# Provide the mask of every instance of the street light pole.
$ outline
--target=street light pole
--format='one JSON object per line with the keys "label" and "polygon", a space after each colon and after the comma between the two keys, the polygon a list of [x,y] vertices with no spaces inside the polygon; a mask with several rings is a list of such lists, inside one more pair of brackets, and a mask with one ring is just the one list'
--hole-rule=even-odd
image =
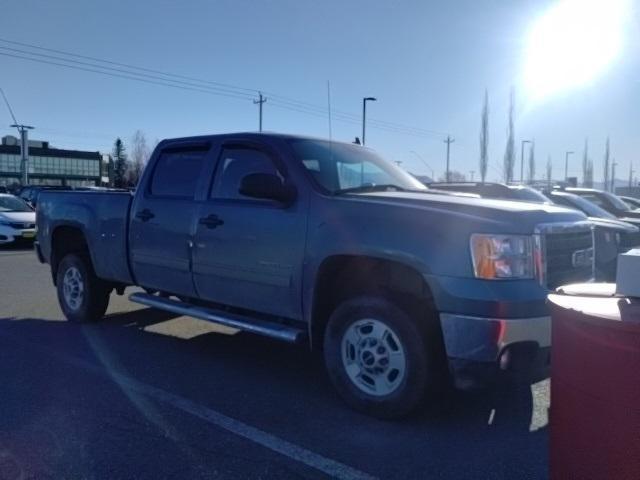
{"label": "street light pole", "polygon": [[575,152],[571,151],[566,151],[565,154],[565,182],[567,181],[568,177],[568,161],[569,155],[573,154]]}
{"label": "street light pole", "polygon": [[431,175],[432,181],[436,181],[435,176],[434,169],[424,160],[422,156],[417,153],[416,151],[412,150],[409,152],[412,153],[431,171]]}
{"label": "street light pole", "polygon": [[21,153],[21,182],[24,187],[28,184],[28,159],[29,155],[28,138],[28,131],[34,129],[34,127],[26,125],[18,124],[14,124],[10,126],[15,128],[19,131],[20,135],[21,145],[20,149]]}
{"label": "street light pole", "polygon": [[369,101],[376,101],[378,100],[374,97],[364,97],[363,99],[363,103],[362,124],[362,145],[365,145],[366,119],[366,102]]}
{"label": "street light pole", "polygon": [[531,141],[529,140],[522,140],[521,143],[521,169],[520,184],[524,183],[524,178],[523,174],[524,170],[524,145],[527,143],[531,143]]}

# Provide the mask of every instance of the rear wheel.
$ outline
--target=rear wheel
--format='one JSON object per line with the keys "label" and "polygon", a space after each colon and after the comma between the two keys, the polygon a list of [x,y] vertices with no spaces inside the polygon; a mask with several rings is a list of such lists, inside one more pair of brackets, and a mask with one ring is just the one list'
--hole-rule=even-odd
{"label": "rear wheel", "polygon": [[103,317],[107,309],[111,290],[106,283],[96,276],[88,255],[74,254],[67,254],[60,262],[58,266],[56,279],[58,300],[63,313],[70,322],[86,322],[97,321]]}
{"label": "rear wheel", "polygon": [[433,376],[426,330],[400,308],[384,298],[365,296],[343,302],[332,314],[325,333],[324,348],[325,361],[329,375],[338,392],[352,408],[380,418],[395,418],[403,416],[415,410],[423,400]]}

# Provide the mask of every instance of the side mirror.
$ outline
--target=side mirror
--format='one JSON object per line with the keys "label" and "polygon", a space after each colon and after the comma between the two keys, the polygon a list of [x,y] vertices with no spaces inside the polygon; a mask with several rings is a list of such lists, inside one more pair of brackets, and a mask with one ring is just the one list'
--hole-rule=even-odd
{"label": "side mirror", "polygon": [[280,177],[274,174],[260,173],[249,174],[242,178],[239,191],[243,195],[252,198],[274,200],[286,204],[290,204],[295,200],[297,193],[294,187],[290,185],[284,184]]}

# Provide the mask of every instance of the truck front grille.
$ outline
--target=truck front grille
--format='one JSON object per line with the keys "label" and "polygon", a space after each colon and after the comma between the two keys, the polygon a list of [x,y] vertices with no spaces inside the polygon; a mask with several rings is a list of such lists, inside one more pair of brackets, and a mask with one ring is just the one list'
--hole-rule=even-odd
{"label": "truck front grille", "polygon": [[548,289],[554,289],[559,286],[574,283],[585,282],[591,280],[593,275],[593,238],[591,230],[581,230],[583,231],[547,233],[544,238],[546,261],[546,281]]}

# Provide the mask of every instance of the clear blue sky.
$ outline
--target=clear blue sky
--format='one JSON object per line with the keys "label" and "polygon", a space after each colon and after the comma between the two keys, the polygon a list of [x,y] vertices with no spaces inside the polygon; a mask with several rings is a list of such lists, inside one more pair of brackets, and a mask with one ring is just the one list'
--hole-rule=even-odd
{"label": "clear blue sky", "polygon": [[[465,172],[478,171],[478,141],[483,91],[488,88],[490,103],[490,180],[501,176],[510,86],[516,89],[516,144],[519,158],[521,138],[536,138],[537,174],[542,175],[548,154],[552,157],[556,179],[563,176],[565,150],[576,150],[569,173],[579,175],[584,138],[588,136],[597,180],[602,176],[602,160],[606,135],[611,137],[612,155],[619,162],[619,178],[626,178],[632,160],[640,172],[640,82],[638,7],[627,15],[621,54],[592,81],[536,102],[529,98],[521,76],[527,57],[526,38],[533,22],[555,2],[537,1],[461,1],[457,2],[341,0],[250,1],[246,0],[150,1],[23,0],[4,4],[0,21],[1,38],[274,93],[327,108],[327,80],[331,81],[332,109],[360,115],[362,96],[378,96],[378,103],[369,104],[369,118],[443,133],[417,136],[373,128],[367,129],[367,144],[416,174],[429,172],[410,151],[417,151],[441,176],[444,169],[444,135],[450,133],[456,140],[452,147],[452,168]],[[257,129],[257,108],[251,101],[170,88],[0,56],[0,85],[6,92],[19,121],[37,126],[32,138],[47,139],[59,147],[109,151],[116,135],[127,141],[138,128],[152,140],[176,136]],[[328,119],[282,108],[270,97],[264,110],[264,129],[328,136]],[[360,133],[359,122],[346,123],[333,118],[333,138],[351,140]],[[0,135],[11,133],[9,112],[0,104]],[[23,48],[0,42],[0,47]]]}

